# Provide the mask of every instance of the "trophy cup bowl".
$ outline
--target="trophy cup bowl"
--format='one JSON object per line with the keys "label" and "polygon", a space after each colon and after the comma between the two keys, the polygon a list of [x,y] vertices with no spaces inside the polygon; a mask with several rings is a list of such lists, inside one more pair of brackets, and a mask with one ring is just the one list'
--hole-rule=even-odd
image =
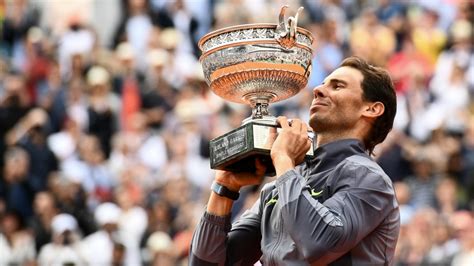
{"label": "trophy cup bowl", "polygon": [[[277,127],[276,118],[268,114],[268,104],[286,99],[295,95],[305,87],[311,70],[312,48],[313,37],[308,30],[297,27],[298,15],[302,8],[298,9],[296,16],[285,20],[285,11],[288,6],[283,6],[280,13],[278,25],[266,23],[241,25],[220,29],[207,34],[199,42],[199,46],[202,52],[201,61],[205,79],[210,88],[215,94],[228,101],[250,105],[252,109],[252,116],[244,120],[242,126],[210,141],[211,169],[223,169],[235,172],[247,172],[255,170],[255,157],[258,156],[267,166],[266,174],[270,175],[274,173],[274,168],[271,162],[270,151],[266,144],[269,131],[269,127]],[[307,155],[311,156],[313,151],[312,146]]]}

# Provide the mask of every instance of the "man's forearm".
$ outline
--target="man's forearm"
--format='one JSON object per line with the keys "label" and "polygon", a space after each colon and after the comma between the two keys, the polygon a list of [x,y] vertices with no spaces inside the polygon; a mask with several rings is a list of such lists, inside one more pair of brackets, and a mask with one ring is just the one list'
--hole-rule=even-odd
{"label": "man's forearm", "polygon": [[226,257],[227,234],[230,229],[230,215],[233,203],[232,199],[218,195],[216,192],[212,191],[207,206],[206,212],[202,218],[194,233],[191,250],[189,265],[194,265],[198,266],[203,265],[224,265]]}
{"label": "man's forearm", "polygon": [[219,195],[212,191],[208,202],[207,208],[207,212],[214,215],[219,216],[225,216],[230,214],[233,204],[233,200]]}
{"label": "man's forearm", "polygon": [[[240,224],[232,234],[228,235],[231,229],[230,217],[234,200],[238,197],[238,192],[241,187],[260,183],[265,170],[263,165],[256,161],[257,173],[234,173],[226,171],[217,171],[215,179],[209,199],[206,212],[195,230],[192,243],[190,265],[224,265],[226,261],[231,263],[249,259],[247,254],[240,254],[244,246],[260,252],[260,218],[259,214],[260,207],[259,203],[254,204],[251,211],[246,211],[247,215],[243,215],[240,219]],[[258,258],[251,257],[252,261],[256,261]],[[228,250],[230,253],[230,258],[228,258]],[[255,257],[259,257],[258,253]]]}

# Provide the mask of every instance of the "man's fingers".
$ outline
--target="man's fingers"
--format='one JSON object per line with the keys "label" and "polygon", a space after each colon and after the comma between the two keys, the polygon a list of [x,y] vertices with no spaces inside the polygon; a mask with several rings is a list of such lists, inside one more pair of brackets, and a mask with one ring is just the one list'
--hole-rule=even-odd
{"label": "man's fingers", "polygon": [[284,116],[280,116],[277,118],[277,122],[283,129],[285,128],[289,128],[290,126],[288,119]]}
{"label": "man's fingers", "polygon": [[269,133],[265,143],[264,146],[265,147],[269,149],[271,149],[271,148],[277,137],[277,128],[275,127],[269,127]]}
{"label": "man's fingers", "polygon": [[277,133],[277,128],[275,127],[269,127],[269,134],[272,135],[276,135]]}
{"label": "man's fingers", "polygon": [[297,119],[293,119],[292,122],[291,127],[302,132],[307,132],[308,128],[307,124],[302,121],[303,120]]}

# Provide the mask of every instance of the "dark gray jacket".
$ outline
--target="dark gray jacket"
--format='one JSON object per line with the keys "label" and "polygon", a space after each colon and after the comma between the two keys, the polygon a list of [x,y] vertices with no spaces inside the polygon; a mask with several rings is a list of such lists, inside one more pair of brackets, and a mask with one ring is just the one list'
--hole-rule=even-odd
{"label": "dark gray jacket", "polygon": [[364,151],[363,145],[358,140],[341,140],[318,147],[315,151],[315,158],[286,173],[275,181],[264,186],[258,201],[231,226],[229,217],[220,217],[205,213],[195,231],[191,248],[190,265],[252,265],[259,260],[265,265],[392,265],[394,252],[399,232],[399,211],[391,181],[383,171]]}

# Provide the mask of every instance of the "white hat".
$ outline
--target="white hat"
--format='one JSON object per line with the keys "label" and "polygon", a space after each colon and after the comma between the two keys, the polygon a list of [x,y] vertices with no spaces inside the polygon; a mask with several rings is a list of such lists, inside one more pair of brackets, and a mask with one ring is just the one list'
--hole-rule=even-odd
{"label": "white hat", "polygon": [[94,66],[88,71],[87,76],[87,80],[88,84],[92,86],[101,85],[107,84],[109,80],[110,76],[107,70],[104,68],[100,66]]}
{"label": "white hat", "polygon": [[161,46],[165,49],[172,49],[176,48],[179,43],[180,43],[182,38],[180,33],[178,30],[171,28],[166,28],[161,31],[160,36],[160,42]]}
{"label": "white hat", "polygon": [[472,25],[469,21],[465,20],[458,20],[453,23],[451,27],[451,33],[454,40],[468,40],[471,38],[472,32]]}
{"label": "white hat", "polygon": [[131,44],[127,42],[121,42],[116,48],[116,53],[117,57],[121,60],[129,60],[134,58],[135,54],[134,50]]}
{"label": "white hat", "polygon": [[121,210],[117,205],[113,203],[107,202],[108,203],[103,203],[96,208],[95,213],[95,219],[97,223],[101,226],[107,224],[114,224],[118,223],[120,215],[121,215]]}
{"label": "white hat", "polygon": [[41,28],[35,26],[30,28],[27,33],[27,38],[30,42],[35,43],[37,43],[41,41],[42,40],[44,36],[43,32]]}
{"label": "white hat", "polygon": [[156,231],[158,232],[155,232],[151,235],[150,236],[147,241],[147,247],[153,252],[160,252],[167,251],[171,248],[173,243],[171,238],[167,233],[160,231]]}
{"label": "white hat", "polygon": [[148,54],[148,61],[149,65],[154,66],[163,66],[169,59],[169,54],[166,50],[162,49],[152,49]]}
{"label": "white hat", "polygon": [[51,226],[53,233],[58,235],[63,233],[68,230],[70,231],[74,231],[76,230],[78,225],[76,220],[72,215],[64,213],[56,215],[52,220],[51,225]]}

